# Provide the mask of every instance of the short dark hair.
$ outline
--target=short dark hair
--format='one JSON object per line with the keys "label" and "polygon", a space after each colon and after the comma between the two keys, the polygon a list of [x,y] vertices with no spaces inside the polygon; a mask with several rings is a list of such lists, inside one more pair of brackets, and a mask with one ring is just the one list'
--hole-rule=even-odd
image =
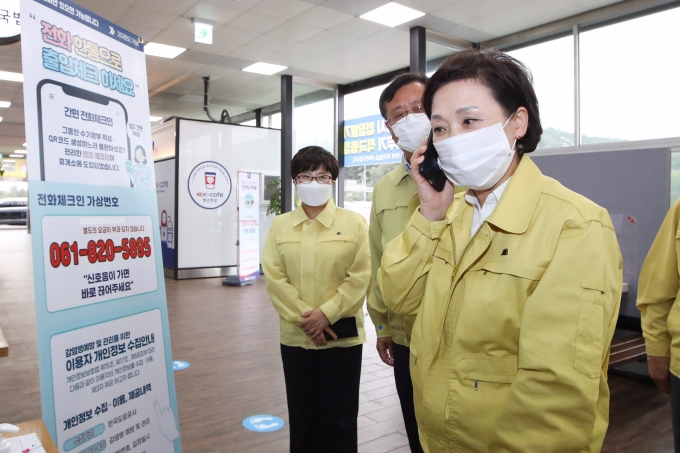
{"label": "short dark hair", "polygon": [[519,155],[534,151],[538,144],[543,131],[540,120],[538,101],[532,84],[533,79],[529,69],[516,59],[500,51],[493,49],[472,49],[456,53],[446,59],[430,79],[423,96],[423,101],[425,112],[429,118],[431,117],[434,94],[441,88],[450,83],[461,80],[475,80],[488,87],[494,98],[501,106],[507,116],[511,115],[520,107],[525,107],[529,115],[528,127],[525,135],[516,141]]}
{"label": "short dark hair", "polygon": [[331,174],[333,180],[337,180],[339,173],[339,168],[337,160],[333,154],[321,147],[317,146],[308,146],[299,150],[293,158],[290,164],[292,178],[294,179],[301,173],[307,171],[315,171],[322,166],[325,170]]}
{"label": "short dark hair", "polygon": [[407,85],[414,83],[420,83],[424,85],[428,84],[428,78],[426,75],[419,73],[404,73],[395,77],[383,91],[379,100],[379,106],[381,114],[386,121],[387,119],[386,104],[392,100],[396,94],[398,90]]}

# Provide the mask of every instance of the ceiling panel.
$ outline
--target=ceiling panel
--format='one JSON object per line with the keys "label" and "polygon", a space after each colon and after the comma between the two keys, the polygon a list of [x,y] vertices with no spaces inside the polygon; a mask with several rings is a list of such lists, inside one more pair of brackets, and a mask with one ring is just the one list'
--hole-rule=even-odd
{"label": "ceiling panel", "polygon": [[[154,11],[176,15],[181,15],[194,6],[200,0],[170,0],[172,1],[164,0],[134,0],[134,6]],[[116,3],[118,2],[109,0],[108,3]]]}
{"label": "ceiling panel", "polygon": [[165,13],[142,7],[131,6],[121,18],[119,24],[129,24],[142,26],[149,29],[164,29],[177,20],[177,15],[169,13]]}
{"label": "ceiling panel", "polygon": [[353,18],[355,16],[343,12],[321,6],[317,6],[294,18],[293,20],[304,24],[320,28],[328,29],[347,21]]}
{"label": "ceiling panel", "polygon": [[265,49],[273,51],[272,54],[277,52],[291,47],[300,42],[293,39],[282,37],[274,36],[269,34],[265,34],[257,38],[250,42],[247,46],[261,49]]}
{"label": "ceiling panel", "polygon": [[190,49],[181,54],[174,59],[181,61],[187,61],[204,64],[209,64],[221,58],[222,56],[218,54],[211,53]]}
{"label": "ceiling panel", "polygon": [[278,37],[287,38],[298,41],[303,41],[323,31],[323,29],[308,25],[292,21],[288,21],[280,26],[270,31],[269,35]]}
{"label": "ceiling panel", "polygon": [[364,14],[388,3],[386,0],[328,0],[322,4],[323,6],[347,13],[353,16],[359,16]]}
{"label": "ceiling panel", "polygon": [[195,43],[191,46],[191,50],[195,50],[201,52],[214,54],[219,56],[223,56],[227,55],[231,52],[241,47],[241,45],[229,41],[223,42],[218,42],[214,40],[212,45],[200,43]]}
{"label": "ceiling panel", "polygon": [[168,31],[163,31],[154,37],[153,42],[168,45],[180,47],[184,48],[188,48],[192,47],[195,43],[193,35],[189,35],[185,33],[179,33]]}
{"label": "ceiling panel", "polygon": [[442,9],[436,11],[432,13],[435,16],[443,18],[452,22],[455,24],[461,24],[493,13],[499,11],[499,9],[495,7],[478,0],[462,0]]}
{"label": "ceiling panel", "polygon": [[197,18],[221,24],[225,24],[235,19],[244,13],[244,10],[223,4],[212,3],[204,0],[199,2],[194,6],[186,11],[183,16],[187,18]]}
{"label": "ceiling panel", "polygon": [[309,3],[298,0],[264,0],[253,7],[252,11],[283,18],[290,19],[314,7],[314,5]]}
{"label": "ceiling panel", "polygon": [[112,22],[117,23],[133,3],[135,3],[135,0],[120,0],[116,1],[106,0],[79,0],[78,4],[87,9],[103,17]]}
{"label": "ceiling panel", "polygon": [[244,46],[240,47],[233,51],[228,54],[228,56],[242,59],[247,60],[252,63],[266,60],[270,56],[277,52],[273,51],[275,50],[260,48],[262,47],[254,47],[249,44]]}
{"label": "ceiling panel", "polygon": [[249,11],[244,13],[229,23],[230,26],[261,33],[266,33],[270,31],[285,22],[285,19]]}

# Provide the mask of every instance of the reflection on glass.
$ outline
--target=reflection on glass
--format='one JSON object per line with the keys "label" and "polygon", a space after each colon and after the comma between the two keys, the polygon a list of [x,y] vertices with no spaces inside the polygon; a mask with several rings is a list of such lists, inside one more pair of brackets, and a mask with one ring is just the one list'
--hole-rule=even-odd
{"label": "reflection on glass", "polygon": [[615,141],[652,139],[679,136],[680,112],[677,107],[680,102],[680,85],[678,81],[678,69],[680,65],[680,54],[674,50],[680,46],[680,7],[582,33],[580,39],[581,67],[581,127],[583,144]]}
{"label": "reflection on glass", "polygon": [[511,56],[519,60],[529,68],[533,76],[535,89],[540,108],[541,123],[544,131],[538,148],[550,148],[570,146],[574,145],[574,46],[573,35],[509,52]]}
{"label": "reflection on glass", "polygon": [[671,206],[680,196],[680,151],[671,152],[671,161],[670,184],[670,200]]}

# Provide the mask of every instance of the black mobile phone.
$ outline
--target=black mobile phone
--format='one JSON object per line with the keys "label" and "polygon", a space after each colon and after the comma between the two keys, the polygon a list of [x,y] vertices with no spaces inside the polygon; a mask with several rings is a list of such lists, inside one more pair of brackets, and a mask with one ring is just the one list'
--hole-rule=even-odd
{"label": "black mobile phone", "polygon": [[[330,327],[338,337],[337,340],[348,338],[353,338],[359,336],[357,324],[355,315],[347,318],[342,318],[332,325]],[[328,333],[324,331],[324,335],[327,341],[333,341],[334,339]]]}
{"label": "black mobile phone", "polygon": [[423,155],[424,159],[419,167],[419,171],[428,181],[436,191],[441,192],[445,187],[447,178],[441,169],[438,163],[438,154],[433,144],[433,131],[430,132],[427,143],[427,148]]}

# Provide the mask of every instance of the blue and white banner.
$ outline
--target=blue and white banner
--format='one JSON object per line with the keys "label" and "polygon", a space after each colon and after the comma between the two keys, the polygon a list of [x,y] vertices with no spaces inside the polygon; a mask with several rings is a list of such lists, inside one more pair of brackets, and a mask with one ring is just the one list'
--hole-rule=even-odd
{"label": "blue and white banner", "polygon": [[344,120],[344,167],[380,164],[391,164],[401,162],[403,154],[401,150],[394,142],[384,120],[380,114],[366,117],[349,120]]}
{"label": "blue and white banner", "polygon": [[238,273],[240,281],[249,281],[259,278],[260,268],[259,230],[260,226],[260,173],[246,172],[239,171],[237,176],[238,184],[238,218],[239,222],[238,239],[239,244],[238,251]]}
{"label": "blue and white banner", "polygon": [[68,0],[21,0],[25,115],[41,392],[43,419],[60,452],[181,452],[163,269],[157,201],[153,168],[145,58],[139,38]]}

